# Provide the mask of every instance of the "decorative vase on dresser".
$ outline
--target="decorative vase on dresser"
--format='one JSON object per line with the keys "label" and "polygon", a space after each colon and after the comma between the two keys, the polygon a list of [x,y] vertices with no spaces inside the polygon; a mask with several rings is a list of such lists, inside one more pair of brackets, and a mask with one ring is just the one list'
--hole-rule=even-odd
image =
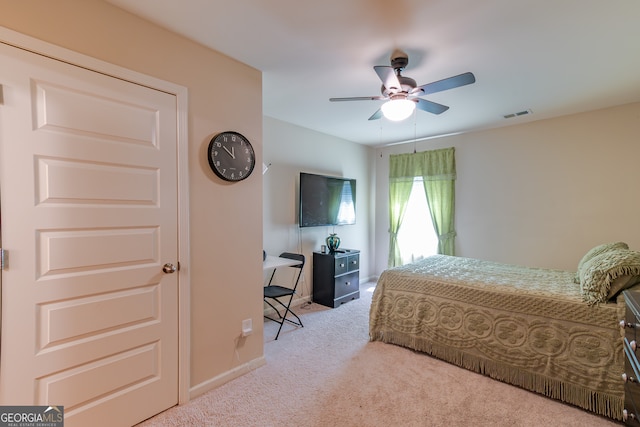
{"label": "decorative vase on dresser", "polygon": [[330,252],[335,252],[338,248],[340,244],[340,239],[335,232],[331,234],[326,238],[326,242]]}

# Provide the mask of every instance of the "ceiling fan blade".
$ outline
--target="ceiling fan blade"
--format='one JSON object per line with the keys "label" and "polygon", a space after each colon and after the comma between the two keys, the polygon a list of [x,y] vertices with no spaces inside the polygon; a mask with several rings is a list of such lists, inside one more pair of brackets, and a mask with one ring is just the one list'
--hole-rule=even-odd
{"label": "ceiling fan blade", "polygon": [[382,116],[382,111],[383,110],[379,109],[371,116],[370,116],[368,120],[376,120],[381,118]]}
{"label": "ceiling fan blade", "polygon": [[444,105],[422,99],[415,99],[418,108],[424,111],[435,114],[440,114],[448,110],[450,108]]}
{"label": "ceiling fan blade", "polygon": [[395,73],[395,70],[390,66],[374,66],[375,71],[383,83],[384,87],[388,90],[393,92],[402,90],[402,87],[398,78]]}
{"label": "ceiling fan blade", "polygon": [[382,100],[386,99],[385,97],[381,96],[366,96],[364,97],[355,97],[335,98],[331,98],[328,100],[332,102],[347,101],[352,101],[373,100]]}
{"label": "ceiling fan blade", "polygon": [[470,71],[462,74],[430,83],[417,87],[411,91],[411,95],[420,96],[447,90],[466,85],[476,82],[475,77]]}

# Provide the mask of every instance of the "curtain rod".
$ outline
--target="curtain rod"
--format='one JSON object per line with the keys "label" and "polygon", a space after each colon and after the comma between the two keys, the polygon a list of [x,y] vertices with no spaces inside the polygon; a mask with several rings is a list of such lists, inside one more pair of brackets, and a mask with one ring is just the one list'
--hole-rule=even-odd
{"label": "curtain rod", "polygon": [[453,132],[455,133],[451,133],[425,137],[419,139],[415,139],[404,141],[395,142],[381,145],[382,146],[378,146],[382,148],[398,145],[420,142],[428,140],[433,139],[452,136],[457,135],[464,133],[465,132]]}

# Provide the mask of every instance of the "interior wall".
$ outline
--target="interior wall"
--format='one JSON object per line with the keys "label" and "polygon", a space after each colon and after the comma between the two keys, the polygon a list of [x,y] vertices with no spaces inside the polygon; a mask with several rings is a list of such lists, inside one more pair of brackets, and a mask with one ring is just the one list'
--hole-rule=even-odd
{"label": "interior wall", "polygon": [[[0,25],[19,32],[92,57],[183,86],[188,87],[189,183],[190,198],[191,304],[191,387],[215,382],[229,373],[263,357],[261,268],[262,232],[262,176],[259,168],[245,181],[229,184],[218,179],[209,168],[206,155],[207,146],[213,134],[226,130],[234,130],[246,135],[256,150],[258,166],[262,161],[262,127],[261,72],[163,29],[100,0],[67,0],[24,2],[1,0]],[[242,319],[253,318],[254,334],[240,340]]]}
{"label": "interior wall", "polygon": [[[579,260],[592,247],[603,242],[626,241],[632,249],[640,250],[640,234],[637,221],[640,210],[640,200],[637,196],[640,179],[637,174],[640,145],[637,138],[640,133],[640,102],[622,106],[540,121],[422,141],[415,144],[418,151],[449,147],[455,147],[457,172],[456,191],[456,255],[531,266],[575,271]],[[414,147],[413,143],[376,149],[376,237],[376,271],[379,275],[388,263],[388,204],[386,196],[388,189],[389,154],[413,152]]]}
{"label": "interior wall", "polygon": [[[264,116],[264,161],[269,167],[263,178],[264,203],[263,214],[263,238],[265,251],[270,255],[277,255],[284,251],[304,253],[308,263],[298,298],[308,298],[312,291],[312,257],[314,251],[319,251],[328,235],[335,232],[341,239],[340,248],[360,249],[360,281],[365,280],[372,275],[373,243],[373,231],[374,193],[372,189],[372,148],[293,125]],[[298,228],[298,188],[300,172],[304,172],[343,177],[356,179],[356,225]]]}

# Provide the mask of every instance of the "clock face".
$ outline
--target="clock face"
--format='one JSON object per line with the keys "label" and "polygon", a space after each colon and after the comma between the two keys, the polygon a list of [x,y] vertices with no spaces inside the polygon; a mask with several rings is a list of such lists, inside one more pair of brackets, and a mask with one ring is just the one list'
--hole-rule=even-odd
{"label": "clock face", "polygon": [[255,154],[252,146],[248,140],[242,135],[236,132],[228,131],[215,135],[210,142],[208,150],[208,159],[211,169],[222,179],[228,181],[240,181],[247,178],[253,171],[255,164]]}

